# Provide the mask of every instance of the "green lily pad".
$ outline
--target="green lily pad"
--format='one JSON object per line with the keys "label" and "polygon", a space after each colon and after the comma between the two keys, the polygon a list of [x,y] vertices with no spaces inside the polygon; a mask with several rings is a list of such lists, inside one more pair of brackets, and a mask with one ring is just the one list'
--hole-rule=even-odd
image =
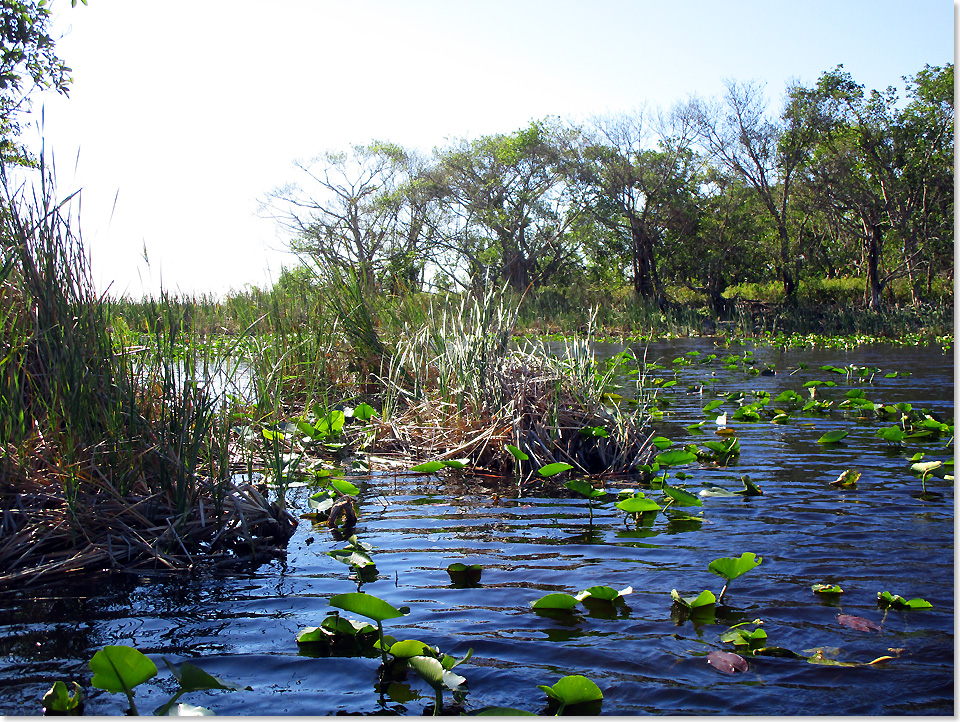
{"label": "green lily pad", "polygon": [[410,612],[407,608],[397,609],[384,600],[369,594],[356,592],[337,595],[331,598],[329,602],[332,606],[346,610],[380,622],[388,619],[401,617]]}
{"label": "green lily pad", "polygon": [[934,608],[932,604],[925,600],[920,598],[915,598],[908,600],[899,595],[894,595],[887,591],[878,592],[878,604],[882,607],[891,607],[897,609],[906,609],[910,610],[921,609],[929,609]]}
{"label": "green lily pad", "polygon": [[569,610],[575,607],[579,601],[576,597],[563,593],[552,593],[544,596],[532,603],[532,609],[539,609]]}
{"label": "green lily pad", "polygon": [[615,503],[615,507],[628,514],[635,514],[650,511],[660,511],[661,507],[654,501],[643,496],[632,496]]}
{"label": "green lily pad", "polygon": [[88,664],[94,675],[91,684],[95,687],[113,693],[124,693],[155,676],[158,670],[154,662],[133,647],[122,645],[108,645],[96,653]]}
{"label": "green lily pad", "polygon": [[757,557],[753,552],[745,552],[738,558],[719,558],[709,563],[708,568],[709,571],[725,579],[729,582],[737,578],[762,563],[762,557]]}
{"label": "green lily pad", "polygon": [[697,460],[696,454],[684,449],[669,449],[656,455],[655,461],[662,466],[671,466],[691,463]]}
{"label": "green lily pad", "polygon": [[671,592],[671,599],[681,606],[691,610],[716,604],[716,596],[709,590],[705,590],[695,597],[681,597],[675,588]]}
{"label": "green lily pad", "polygon": [[817,443],[822,444],[831,444],[838,443],[850,433],[845,430],[833,430],[835,431],[827,432],[818,439]]}
{"label": "green lily pad", "polygon": [[678,506],[703,506],[702,500],[698,497],[682,489],[670,486],[664,482],[661,490],[673,499]]}
{"label": "green lily pad", "polygon": [[555,462],[557,463],[548,464],[540,468],[537,473],[544,477],[550,477],[558,474],[573,468],[573,465],[563,462]]}
{"label": "green lily pad", "polygon": [[596,701],[604,699],[602,692],[594,682],[582,675],[570,675],[562,678],[552,686],[538,684],[538,688],[545,692],[548,696],[567,706]]}

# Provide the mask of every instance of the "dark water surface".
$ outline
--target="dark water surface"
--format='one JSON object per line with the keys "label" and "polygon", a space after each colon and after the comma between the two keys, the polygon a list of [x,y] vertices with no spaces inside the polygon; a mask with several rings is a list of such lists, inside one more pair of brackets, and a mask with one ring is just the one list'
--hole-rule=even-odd
{"label": "dark water surface", "polygon": [[[910,472],[909,456],[923,450],[926,460],[950,458],[954,448],[943,439],[892,451],[874,433],[893,422],[859,421],[851,414],[834,410],[825,416],[796,414],[784,425],[730,422],[740,437],[742,456],[727,468],[687,467],[686,489],[696,492],[704,481],[736,491],[744,473],[763,489],[763,497],[705,498],[702,524],[682,525],[659,515],[651,526],[635,530],[609,502],[596,507],[591,526],[585,500],[500,495],[473,482],[384,475],[362,484],[362,517],[355,533],[370,545],[381,577],[362,589],[412,612],[383,626],[395,638],[417,638],[459,658],[472,648],[475,656],[455,670],[468,679],[467,711],[493,705],[545,712],[547,698],[537,687],[569,674],[584,674],[603,689],[603,714],[931,714],[954,714],[954,484],[933,477],[927,485],[937,498],[919,499],[920,480]],[[161,656],[173,662],[192,660],[212,674],[253,687],[253,691],[189,693],[180,701],[208,707],[220,715],[379,713],[421,714],[432,705],[432,690],[413,673],[381,695],[375,688],[379,658],[315,658],[299,655],[294,636],[305,626],[317,625],[332,609],[326,601],[333,595],[357,590],[346,568],[324,553],[342,547],[325,528],[303,520],[285,559],[261,566],[253,573],[194,580],[123,578],[95,586],[0,597],[0,714],[37,714],[41,697],[56,679],[80,681],[87,696],[86,714],[122,714],[126,698],[91,688],[88,661],[105,644],[129,644],[152,657],[162,672],[137,690],[137,705],[144,714],[168,699],[174,688]],[[745,347],[715,348],[707,339],[661,342],[648,348],[648,362],[660,357],[666,378],[679,378],[657,429],[677,445],[717,438],[712,421],[698,437],[684,427],[705,418],[701,408],[716,395],[687,391],[715,373],[714,388],[724,392],[793,389],[806,396],[805,380],[835,380],[837,388],[818,390],[818,397],[841,399],[849,388],[863,388],[872,402],[904,402],[953,418],[953,355],[938,348],[863,347],[854,351],[755,349],[756,368],[771,364],[778,374],[758,377],[708,364],[681,367],[670,362],[688,352],[742,354]],[[818,666],[801,659],[756,657],[746,673],[726,676],[706,664],[708,651],[733,648],[719,640],[730,625],[762,618],[769,643],[801,653],[821,648],[838,661],[865,663],[900,647],[902,656],[879,666]],[[746,551],[762,556],[763,564],[732,583],[717,623],[696,625],[671,618],[671,588],[688,597],[708,588],[718,594],[723,581],[706,570],[710,560]],[[552,590],[574,593],[596,584],[634,588],[622,606],[549,616],[531,611],[530,603]],[[852,363],[913,375],[858,384],[818,367]],[[883,590],[932,602],[932,611],[885,611],[877,607],[876,594]],[[484,566],[480,587],[454,588],[445,567],[456,560]],[[839,613],[863,617],[881,625],[882,632],[863,632],[838,624]],[[842,490],[829,484],[848,467],[863,472],[856,489]],[[816,596],[809,587],[820,581],[839,584],[846,592],[835,601]],[[845,445],[832,448],[815,443],[824,432],[846,428]],[[598,355],[617,353],[620,346],[597,346]],[[292,497],[305,510],[308,491]]]}

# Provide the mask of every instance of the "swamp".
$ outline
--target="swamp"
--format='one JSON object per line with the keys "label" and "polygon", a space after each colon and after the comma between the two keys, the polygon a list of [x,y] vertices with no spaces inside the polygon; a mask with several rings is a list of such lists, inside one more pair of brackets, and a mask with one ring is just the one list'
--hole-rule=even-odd
{"label": "swamp", "polygon": [[[162,291],[136,300],[97,286],[79,230],[80,191],[58,198],[52,162],[16,142],[29,85],[67,93],[71,71],[54,53],[49,2],[4,2],[0,99],[0,714],[473,715],[573,714],[948,715],[954,714],[954,65],[926,66],[903,78],[905,92],[868,90],[839,65],[808,86],[790,81],[778,112],[769,114],[762,85],[727,80],[722,94],[575,124],[550,115],[515,131],[445,141],[430,154],[379,140],[294,163],[299,177],[258,198],[258,214],[276,223],[297,263],[268,286],[193,297]],[[164,135],[155,145],[188,172],[220,181]],[[229,233],[220,229],[210,243],[231,254]],[[265,154],[266,135],[242,151]]]}
{"label": "swamp", "polygon": [[518,311],[495,290],[423,307],[417,326],[368,304],[359,285],[346,283],[322,324],[285,323],[278,313],[270,335],[245,332],[215,338],[190,331],[178,300],[164,297],[149,308],[155,325],[138,333],[133,309],[123,314],[92,292],[66,219],[53,212],[31,217],[28,210],[7,218],[28,241],[5,271],[5,328],[19,340],[3,375],[7,448],[3,470],[0,710],[6,715],[82,709],[85,715],[210,710],[218,714],[835,714],[953,714],[953,357],[951,336],[823,336],[721,327],[720,333],[613,338],[595,325],[599,309],[587,310],[582,331],[562,338],[515,333]]}

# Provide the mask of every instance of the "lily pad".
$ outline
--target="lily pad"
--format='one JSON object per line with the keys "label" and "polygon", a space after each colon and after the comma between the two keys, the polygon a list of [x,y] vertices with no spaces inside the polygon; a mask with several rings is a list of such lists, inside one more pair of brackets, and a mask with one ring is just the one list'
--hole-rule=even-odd
{"label": "lily pad", "polygon": [[716,604],[716,596],[709,590],[705,590],[695,597],[681,597],[675,588],[671,592],[671,598],[678,604],[683,607],[691,610]]}
{"label": "lily pad", "polygon": [[156,676],[158,670],[154,662],[133,647],[122,645],[108,645],[96,653],[90,661],[89,666],[94,675],[91,682],[92,686],[113,693],[124,693],[131,690],[136,686]]}
{"label": "lily pad", "polygon": [[364,616],[378,622],[393,618],[401,617],[410,612],[408,608],[398,609],[383,600],[370,594],[356,592],[336,595],[328,601],[333,606]]}
{"label": "lily pad", "polygon": [[571,595],[564,593],[552,593],[544,596],[532,603],[532,609],[570,610],[578,604],[579,599]]}
{"label": "lily pad", "polygon": [[860,631],[867,632],[871,630],[878,631],[882,631],[881,626],[870,620],[862,617],[852,615],[840,614],[837,616],[838,624]]}
{"label": "lily pad", "polygon": [[611,602],[623,596],[633,592],[633,588],[629,586],[619,591],[607,586],[600,585],[591,587],[578,593],[575,597],[579,602],[589,597]]}
{"label": "lily pad", "polygon": [[552,686],[538,685],[539,689],[543,690],[548,696],[567,706],[602,700],[603,696],[602,692],[593,681],[582,675],[569,675],[560,679]]}
{"label": "lily pad", "polygon": [[726,674],[733,674],[738,671],[743,672],[748,671],[749,666],[745,659],[736,653],[720,651],[711,651],[707,656],[707,663],[716,669]]}
{"label": "lily pad", "polygon": [[669,449],[656,455],[655,461],[662,466],[671,466],[691,463],[697,460],[696,454],[684,449]]}
{"label": "lily pad", "polygon": [[557,463],[548,464],[537,470],[539,474],[544,477],[550,477],[558,474],[573,468],[573,465],[563,462],[555,462]]}
{"label": "lily pad", "polygon": [[827,432],[818,439],[817,443],[822,444],[831,444],[838,443],[850,433],[845,430],[833,430],[835,431]]}
{"label": "lily pad", "polygon": [[887,591],[878,592],[878,605],[882,607],[891,607],[895,609],[906,609],[910,610],[921,609],[930,609],[934,606],[927,601],[921,598],[906,599],[899,595],[894,595]]}
{"label": "lily pad", "polygon": [[753,552],[745,552],[738,558],[719,558],[709,563],[708,568],[709,571],[725,579],[729,582],[737,578],[762,563],[762,557],[757,557]]}

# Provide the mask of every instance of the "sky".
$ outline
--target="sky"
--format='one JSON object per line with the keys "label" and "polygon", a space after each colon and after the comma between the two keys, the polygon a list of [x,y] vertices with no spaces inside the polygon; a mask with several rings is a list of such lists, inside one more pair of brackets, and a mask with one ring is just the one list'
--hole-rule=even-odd
{"label": "sky", "polygon": [[136,298],[163,290],[180,295],[225,294],[252,285],[267,286],[297,260],[284,250],[289,237],[257,209],[270,191],[298,178],[293,161],[379,139],[428,152],[453,140],[514,131],[548,115],[579,123],[597,115],[633,112],[642,106],[667,108],[692,96],[719,97],[725,79],[764,82],[772,108],[778,107],[789,80],[809,84],[839,64],[868,89],[884,89],[925,66],[954,62],[954,0],[725,0],[209,0],[91,0],[72,9],[68,0],[53,0],[57,54],[74,70],[70,97],[37,93],[22,141],[53,159],[61,197],[80,189],[79,224],[99,291]]}

